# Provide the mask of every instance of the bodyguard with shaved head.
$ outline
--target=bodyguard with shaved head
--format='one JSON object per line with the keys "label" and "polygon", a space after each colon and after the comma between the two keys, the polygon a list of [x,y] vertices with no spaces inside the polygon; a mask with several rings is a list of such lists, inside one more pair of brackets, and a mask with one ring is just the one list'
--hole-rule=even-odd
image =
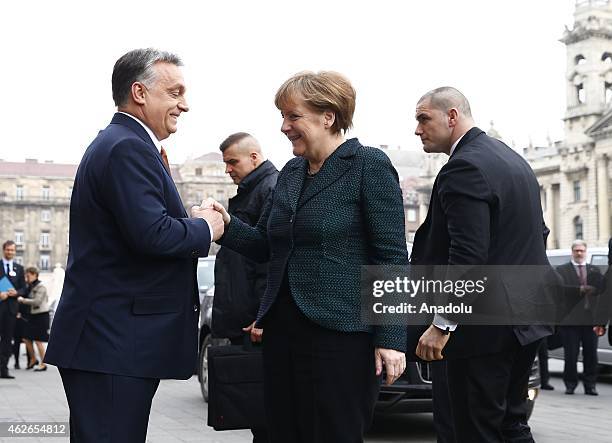
{"label": "bodyguard with shaved head", "polygon": [[[434,183],[428,213],[425,221],[415,234],[411,263],[415,265],[547,265],[545,238],[548,232],[543,222],[539,185],[531,168],[522,157],[502,142],[488,136],[475,126],[468,101],[462,93],[451,87],[441,87],[428,92],[417,102],[415,135],[420,137],[425,153],[446,153],[450,158],[440,171]],[[421,336],[415,351],[420,358],[429,361],[447,360],[448,390],[434,390],[434,402],[450,404],[453,438],[457,443],[528,442],[533,441],[527,421],[526,401],[529,373],[542,337],[552,334],[551,328],[546,326],[476,326],[457,324],[456,320],[435,315],[432,324]],[[505,292],[508,305],[516,304],[521,294],[511,286]]]}
{"label": "bodyguard with shaved head", "polygon": [[[249,331],[261,341],[262,329],[253,328],[261,300],[266,288],[268,263],[257,263],[230,249],[222,246],[217,255],[215,266],[215,295],[213,303],[212,326],[213,336],[220,338],[228,338],[235,344],[242,344],[244,332]],[[238,132],[227,137],[220,146],[227,173],[238,187],[236,196],[229,200],[228,212],[252,227],[256,225],[264,208],[265,203],[272,193],[277,181],[278,171],[271,162],[265,159],[259,142],[250,134],[243,132]],[[269,439],[266,428],[252,429],[254,443],[267,443]],[[264,408],[262,404],[253,404],[253,407]]]}

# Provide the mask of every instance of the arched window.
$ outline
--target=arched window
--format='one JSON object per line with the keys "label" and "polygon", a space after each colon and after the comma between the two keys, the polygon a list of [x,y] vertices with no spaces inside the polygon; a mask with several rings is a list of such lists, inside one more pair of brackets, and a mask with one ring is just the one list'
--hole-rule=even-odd
{"label": "arched window", "polygon": [[612,64],[612,54],[608,52],[605,52],[602,56],[601,58],[602,62]]}
{"label": "arched window", "polygon": [[580,216],[576,216],[573,220],[575,235],[574,234],[575,239],[583,239],[583,222],[581,217]]}
{"label": "arched window", "polygon": [[580,54],[576,56],[574,60],[575,60],[575,65],[581,65],[587,62],[584,56]]}

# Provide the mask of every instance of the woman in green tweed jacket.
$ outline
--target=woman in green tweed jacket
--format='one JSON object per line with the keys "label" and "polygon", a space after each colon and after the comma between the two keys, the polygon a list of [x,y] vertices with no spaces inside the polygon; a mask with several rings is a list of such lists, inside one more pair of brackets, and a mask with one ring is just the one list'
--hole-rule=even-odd
{"label": "woman in green tweed jacket", "polygon": [[405,369],[405,329],[401,327],[373,327],[362,322],[360,312],[360,274],[362,265],[408,265],[405,239],[403,202],[396,172],[386,155],[378,149],[363,146],[357,139],[345,140],[345,133],[351,127],[355,103],[355,91],[347,79],[334,72],[302,72],[287,80],[277,92],[275,102],[283,118],[282,131],[291,142],[295,158],[288,162],[280,173],[274,193],[267,203],[258,225],[251,227],[228,215],[221,205],[214,203],[216,209],[223,213],[227,231],[219,243],[255,260],[269,263],[267,288],[261,303],[256,326],[247,328],[255,339],[260,339],[258,327],[264,328],[263,351],[264,355],[265,405],[271,441],[275,443],[308,442],[352,443],[363,440],[363,434],[370,424],[379,386],[379,377],[385,365],[387,383],[393,383]]}

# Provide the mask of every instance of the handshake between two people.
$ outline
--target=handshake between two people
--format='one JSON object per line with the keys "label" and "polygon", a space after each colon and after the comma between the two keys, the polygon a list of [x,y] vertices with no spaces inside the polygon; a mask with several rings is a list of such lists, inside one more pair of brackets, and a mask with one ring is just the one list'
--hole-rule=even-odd
{"label": "handshake between two people", "polygon": [[191,211],[191,217],[203,219],[207,221],[213,232],[213,241],[217,241],[224,233],[225,226],[229,225],[230,219],[230,215],[220,203],[211,198],[207,198],[198,206],[192,206]]}

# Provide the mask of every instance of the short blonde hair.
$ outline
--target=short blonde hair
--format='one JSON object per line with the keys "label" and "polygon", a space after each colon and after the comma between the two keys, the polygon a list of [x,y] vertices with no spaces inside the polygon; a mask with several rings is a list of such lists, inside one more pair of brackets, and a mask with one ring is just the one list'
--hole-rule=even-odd
{"label": "short blonde hair", "polygon": [[334,133],[347,132],[352,126],[352,122],[356,100],[356,93],[349,80],[341,74],[331,71],[321,71],[317,73],[309,71],[304,71],[296,74],[284,82],[278,90],[275,97],[275,105],[279,110],[297,99],[302,99],[310,107],[316,111],[321,112],[330,111],[335,113],[335,120],[331,128]]}

